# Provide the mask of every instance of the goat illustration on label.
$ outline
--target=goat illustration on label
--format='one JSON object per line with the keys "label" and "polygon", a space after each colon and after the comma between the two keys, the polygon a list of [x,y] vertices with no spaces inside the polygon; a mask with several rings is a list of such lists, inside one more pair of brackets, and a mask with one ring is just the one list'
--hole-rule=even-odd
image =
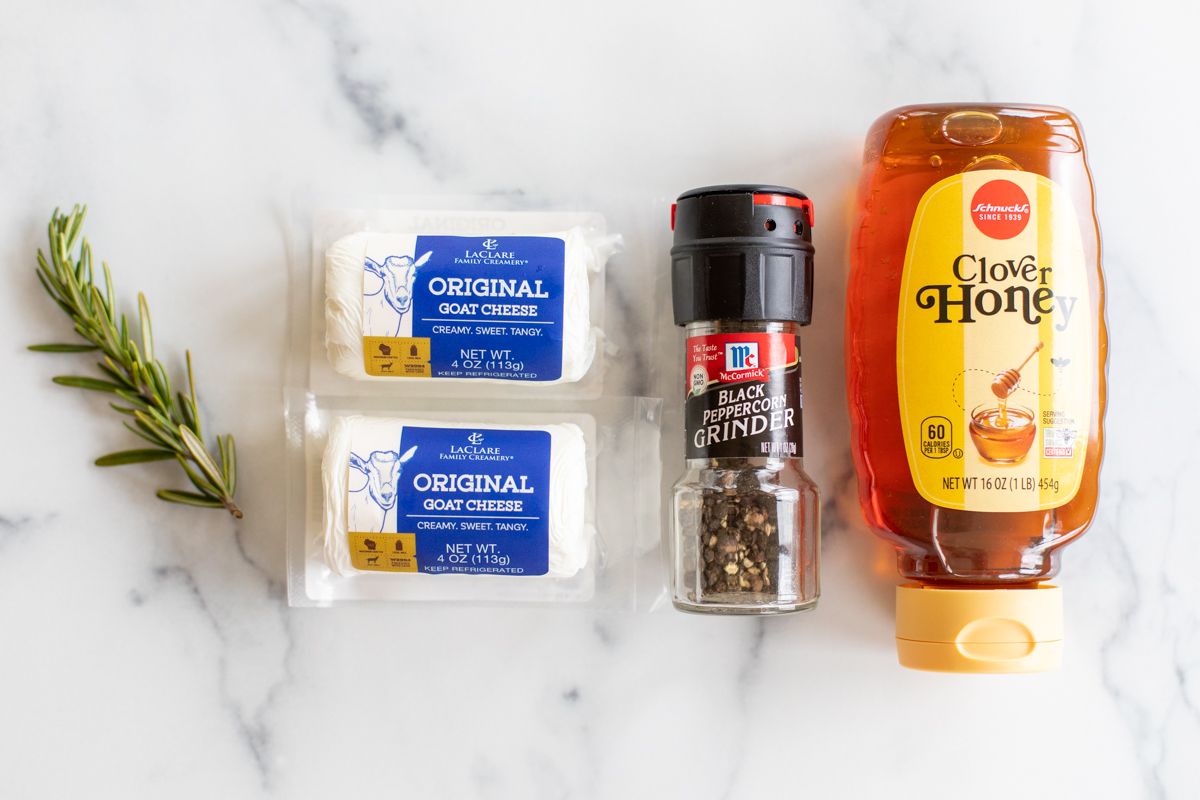
{"label": "goat illustration on label", "polygon": [[[364,260],[364,279],[369,286],[369,275],[379,278],[380,287],[370,292],[364,285],[364,328],[369,331],[390,331],[387,335],[398,337],[402,335],[405,316],[412,309],[413,285],[417,270],[429,261],[433,251],[428,251],[419,257],[389,255],[380,263],[368,257]],[[411,320],[409,320],[409,330],[405,335],[411,334]],[[378,298],[373,304],[366,298]],[[394,326],[391,318],[395,314]]]}
{"label": "goat illustration on label", "polygon": [[[390,516],[393,530],[395,526],[394,511],[398,496],[399,481],[404,465],[413,458],[418,448],[414,445],[402,455],[397,451],[382,450],[372,452],[365,458],[352,451],[349,460],[350,467],[364,475],[366,479],[357,489],[350,487],[351,501],[349,505],[350,526],[352,530],[370,530],[382,532],[387,528]],[[365,490],[368,502],[356,501],[354,496],[361,498]]]}

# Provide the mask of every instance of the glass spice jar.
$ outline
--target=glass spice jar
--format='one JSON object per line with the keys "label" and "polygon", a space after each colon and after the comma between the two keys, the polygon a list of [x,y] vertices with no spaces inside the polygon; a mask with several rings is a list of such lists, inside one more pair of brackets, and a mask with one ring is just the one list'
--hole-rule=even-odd
{"label": "glass spice jar", "polygon": [[813,265],[812,204],[804,194],[779,186],[736,185],[700,188],[682,194],[672,208],[672,280],[675,323],[687,327],[685,417],[687,471],[673,489],[671,592],[675,606],[685,611],[728,614],[770,614],[813,608],[819,595],[819,492],[803,469],[799,329],[810,322]]}

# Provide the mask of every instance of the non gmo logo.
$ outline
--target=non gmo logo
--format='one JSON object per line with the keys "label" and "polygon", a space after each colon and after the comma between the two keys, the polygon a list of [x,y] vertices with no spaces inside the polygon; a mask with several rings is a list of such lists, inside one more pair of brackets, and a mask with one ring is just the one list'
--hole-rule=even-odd
{"label": "non gmo logo", "polygon": [[725,371],[729,372],[753,369],[759,368],[759,357],[758,342],[731,342],[725,344]]}
{"label": "non gmo logo", "polygon": [[993,239],[1010,239],[1018,235],[1027,227],[1031,214],[1030,201],[1022,188],[1012,181],[1001,179],[996,179],[984,184],[975,193],[972,199],[970,212],[975,225],[980,232]]}

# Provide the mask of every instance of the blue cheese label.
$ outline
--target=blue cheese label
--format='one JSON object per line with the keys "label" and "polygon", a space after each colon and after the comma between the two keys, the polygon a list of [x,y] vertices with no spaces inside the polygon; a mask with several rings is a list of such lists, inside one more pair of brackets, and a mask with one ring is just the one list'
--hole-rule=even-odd
{"label": "blue cheese label", "polygon": [[407,425],[396,429],[395,439],[385,440],[365,431],[354,437],[348,462],[348,541],[352,565],[358,570],[444,574],[545,575],[549,568],[549,507],[551,434],[544,430],[420,427]]}
{"label": "blue cheese label", "polygon": [[372,237],[363,263],[363,354],[366,373],[381,377],[482,378],[529,381],[554,381],[562,376],[565,240],[556,236],[509,236],[481,237],[380,234]]}

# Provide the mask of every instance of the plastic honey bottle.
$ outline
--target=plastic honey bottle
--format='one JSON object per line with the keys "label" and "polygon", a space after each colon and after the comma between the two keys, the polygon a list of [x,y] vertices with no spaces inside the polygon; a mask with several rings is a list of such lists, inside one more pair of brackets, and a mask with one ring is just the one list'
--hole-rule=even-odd
{"label": "plastic honey bottle", "polygon": [[1088,528],[1096,507],[1102,449],[1107,347],[1099,239],[1092,185],[1079,120],[1062,108],[1020,105],[920,105],[893,110],[876,120],[866,140],[848,294],[846,357],[854,454],[861,505],[872,528],[895,545],[904,585],[897,588],[896,632],[899,661],[906,667],[953,672],[1023,672],[1055,668],[1062,658],[1061,590],[1044,582],[1058,572],[1061,548]]}

